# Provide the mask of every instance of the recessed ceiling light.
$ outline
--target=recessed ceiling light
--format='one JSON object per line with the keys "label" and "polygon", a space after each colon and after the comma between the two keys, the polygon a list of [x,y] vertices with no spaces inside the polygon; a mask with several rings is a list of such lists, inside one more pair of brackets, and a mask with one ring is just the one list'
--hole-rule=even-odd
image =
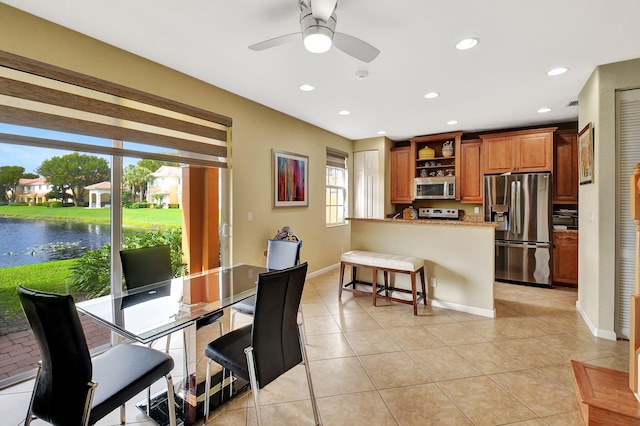
{"label": "recessed ceiling light", "polygon": [[379,135],[385,135],[386,133],[386,131],[381,130],[376,133]]}
{"label": "recessed ceiling light", "polygon": [[430,92],[424,95],[424,97],[428,99],[432,99],[438,97],[439,95],[439,93],[435,92]]}
{"label": "recessed ceiling light", "polygon": [[349,115],[350,115],[350,111],[346,110],[341,110],[343,111],[339,111],[339,114],[344,116]]}
{"label": "recessed ceiling light", "polygon": [[446,124],[449,125],[453,125],[458,124],[458,121],[454,120],[450,120],[449,122],[448,120]]}
{"label": "recessed ceiling light", "polygon": [[555,76],[563,74],[568,71],[568,68],[564,67],[560,67],[551,70],[546,73],[547,75],[551,76]]}
{"label": "recessed ceiling light", "polygon": [[309,92],[307,91],[312,91],[316,88],[314,86],[307,84],[303,84],[299,86],[299,89],[302,91]]}
{"label": "recessed ceiling light", "polygon": [[476,46],[479,42],[480,41],[476,38],[467,38],[469,39],[464,39],[459,42],[455,45],[458,50],[467,50],[472,48]]}
{"label": "recessed ceiling light", "polygon": [[541,108],[536,111],[539,113],[546,113],[551,111],[551,108],[545,107]]}

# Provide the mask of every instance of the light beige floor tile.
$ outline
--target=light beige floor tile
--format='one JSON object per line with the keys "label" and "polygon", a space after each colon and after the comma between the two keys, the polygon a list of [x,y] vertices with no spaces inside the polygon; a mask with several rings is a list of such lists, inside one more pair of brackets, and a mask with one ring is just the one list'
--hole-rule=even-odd
{"label": "light beige floor tile", "polygon": [[25,419],[31,396],[31,392],[26,393],[22,392],[17,393],[7,393],[0,395],[0,413],[2,417],[0,423],[8,425],[17,425],[24,421]]}
{"label": "light beige floor tile", "polygon": [[535,338],[520,339],[506,340],[494,342],[495,345],[514,357],[523,361],[526,366],[531,367],[542,367],[560,364],[568,364],[569,360],[557,351],[548,347]]}
{"label": "light beige floor tile", "polygon": [[348,332],[343,333],[356,355],[375,354],[379,353],[396,352],[400,351],[401,349],[389,335],[382,329],[380,330],[371,330]]}
{"label": "light beige floor tile", "polygon": [[318,291],[314,288],[309,287],[305,287],[302,294],[301,303],[323,303],[323,300],[320,295]]}
{"label": "light beige floor tile", "polygon": [[310,303],[306,302],[301,304],[301,309],[304,316],[306,318],[317,316],[323,316],[330,315],[330,313],[326,306],[323,302],[315,303]]}
{"label": "light beige floor tile", "polygon": [[349,426],[362,425],[377,426],[398,425],[377,392],[362,392],[325,398],[318,399],[318,403],[323,424],[329,426]]}
{"label": "light beige floor tile", "polygon": [[549,379],[541,373],[535,370],[519,371],[493,375],[490,377],[494,380],[521,402],[540,417],[555,415],[571,411],[580,410],[574,394],[556,382]]}
{"label": "light beige floor tile", "polygon": [[[305,425],[311,426],[315,425],[312,408],[310,400],[300,401],[270,405],[263,405],[261,402],[261,416],[263,425],[267,426],[296,425],[304,426]],[[254,410],[253,406],[247,409],[247,425],[257,425],[255,408]],[[217,426],[217,423],[212,423]]]}
{"label": "light beige floor tile", "polygon": [[353,357],[316,361],[310,362],[310,366],[314,390],[318,398],[330,396],[374,390],[375,388],[369,377],[357,358]]}
{"label": "light beige floor tile", "polygon": [[574,390],[575,379],[574,378],[573,371],[569,362],[568,363],[546,367],[543,367],[536,369],[541,373],[551,380],[555,381],[565,387],[569,391],[573,392]]}
{"label": "light beige floor tile", "polygon": [[243,425],[247,424],[247,408],[243,409],[226,410],[211,416],[207,425],[224,426],[234,426]]}
{"label": "light beige floor tile", "polygon": [[334,319],[342,332],[346,332],[368,330],[377,330],[381,329],[380,325],[376,322],[372,316],[367,313],[350,314],[346,313],[342,313],[334,315]]}
{"label": "light beige floor tile", "polygon": [[306,347],[307,355],[310,361],[329,359],[344,357],[351,357],[355,355],[350,345],[341,333],[335,333],[331,334],[325,334],[311,335],[307,334],[307,343]]}
{"label": "light beige floor tile", "polygon": [[377,389],[389,388],[419,384],[430,382],[430,380],[407,354],[403,352],[394,352],[390,353],[370,355],[366,355],[358,357],[361,363]]}
{"label": "light beige floor tile", "polygon": [[492,343],[476,343],[474,344],[454,346],[453,349],[474,366],[486,374],[493,374],[503,372],[520,370],[528,368],[526,362],[509,354]]}
{"label": "light beige floor tile", "polygon": [[581,411],[574,411],[570,412],[547,417],[543,419],[549,426],[584,426],[584,422]]}
{"label": "light beige floor tile", "polygon": [[404,351],[445,346],[443,342],[428,331],[426,328],[418,326],[414,326],[410,327],[388,328],[385,330]]}
{"label": "light beige floor tile", "polygon": [[476,425],[497,425],[538,418],[534,413],[486,376],[482,376],[438,383],[438,385],[466,416]]}
{"label": "light beige floor tile", "polygon": [[339,333],[340,329],[332,315],[326,315],[328,316],[304,317],[305,332],[307,336],[315,335],[320,334]]}
{"label": "light beige floor tile", "polygon": [[463,324],[457,323],[449,323],[447,324],[442,324],[426,325],[427,330],[429,331],[445,343],[450,346],[454,345],[471,343],[486,342],[487,340]]}
{"label": "light beige floor tile", "polygon": [[623,371],[628,373],[629,369],[629,363],[628,356],[621,356],[617,357],[609,357],[590,360],[585,360],[586,363],[598,366],[615,370]]}
{"label": "light beige floor tile", "polygon": [[476,368],[456,352],[448,347],[421,349],[407,352],[411,358],[423,369],[433,381],[439,381],[456,379],[482,375],[482,372]]}
{"label": "light beige floor tile", "polygon": [[[260,390],[259,396],[261,405],[266,405],[305,400],[310,398],[306,374],[304,365],[298,365],[287,372]],[[248,407],[252,408],[254,404],[253,396],[248,396]]]}
{"label": "light beige floor tile", "polygon": [[472,424],[469,420],[447,397],[435,384],[423,384],[411,386],[380,390],[380,394],[389,409],[397,421],[399,425],[450,425],[455,426]]}

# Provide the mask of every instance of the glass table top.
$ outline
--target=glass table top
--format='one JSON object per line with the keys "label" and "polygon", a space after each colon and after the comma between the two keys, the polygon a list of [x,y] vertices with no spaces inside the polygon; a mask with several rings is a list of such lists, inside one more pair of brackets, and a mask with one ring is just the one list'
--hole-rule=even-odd
{"label": "glass table top", "polygon": [[137,288],[125,292],[120,295],[109,295],[77,303],[78,310],[126,337],[142,343],[149,343],[161,337],[194,324],[198,320],[216,313],[255,294],[259,274],[268,270],[262,267],[240,264],[231,267],[219,268]]}

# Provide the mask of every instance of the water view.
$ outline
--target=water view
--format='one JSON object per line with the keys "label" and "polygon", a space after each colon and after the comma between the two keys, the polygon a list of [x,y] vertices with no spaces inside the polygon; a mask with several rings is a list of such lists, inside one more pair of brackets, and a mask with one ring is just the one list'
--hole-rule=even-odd
{"label": "water view", "polygon": [[67,259],[80,257],[84,251],[96,249],[110,242],[110,224],[95,224],[56,220],[5,218],[0,217],[0,268],[14,266],[39,263],[49,261]]}

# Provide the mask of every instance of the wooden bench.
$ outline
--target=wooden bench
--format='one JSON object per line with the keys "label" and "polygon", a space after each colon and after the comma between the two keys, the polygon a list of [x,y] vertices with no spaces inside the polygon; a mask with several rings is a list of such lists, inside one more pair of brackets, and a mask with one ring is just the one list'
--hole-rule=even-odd
{"label": "wooden bench", "polygon": [[[372,303],[375,307],[377,298],[413,305],[414,315],[417,315],[417,306],[421,299],[426,306],[429,297],[426,289],[423,259],[412,257],[386,254],[364,251],[353,250],[342,254],[341,258],[339,288],[339,299],[343,290],[359,294],[369,294],[369,292],[356,288],[356,284],[371,285]],[[411,278],[411,290],[389,286],[388,272],[409,274]],[[372,283],[357,280],[357,267],[372,268]],[[352,266],[352,278],[351,282],[344,284],[344,270],[346,266]],[[411,293],[412,300],[393,297],[390,292]],[[377,284],[377,271],[383,271],[384,285]],[[416,273],[420,274],[422,291],[418,292],[416,288]]]}

